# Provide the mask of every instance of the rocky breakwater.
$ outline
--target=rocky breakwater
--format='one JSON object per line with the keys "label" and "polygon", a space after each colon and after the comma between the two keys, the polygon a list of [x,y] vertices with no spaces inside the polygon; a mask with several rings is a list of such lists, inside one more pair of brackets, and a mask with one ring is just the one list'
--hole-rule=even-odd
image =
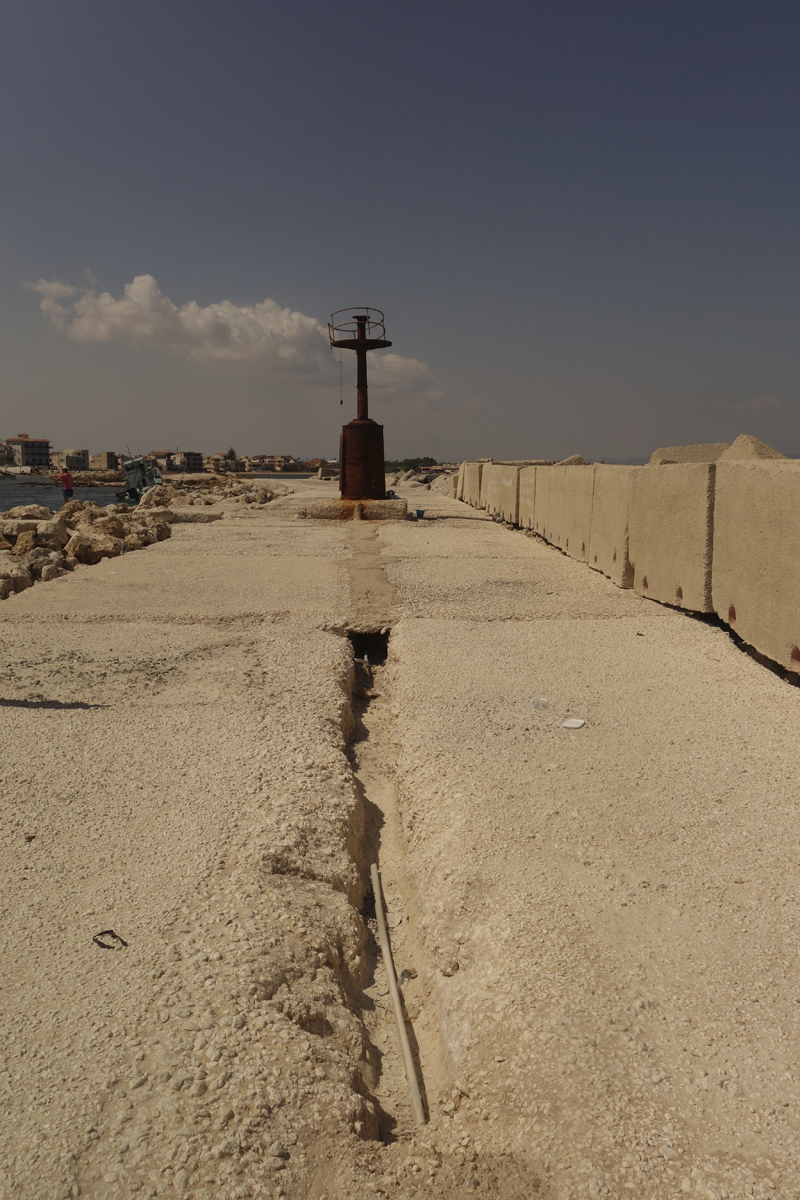
{"label": "rocky breakwater", "polygon": [[146,508],[117,505],[100,506],[73,500],[56,512],[39,505],[19,506],[0,516],[0,600],[30,588],[36,582],[47,582],[61,577],[80,566],[95,565],[103,559],[140,549],[171,536],[169,515]]}

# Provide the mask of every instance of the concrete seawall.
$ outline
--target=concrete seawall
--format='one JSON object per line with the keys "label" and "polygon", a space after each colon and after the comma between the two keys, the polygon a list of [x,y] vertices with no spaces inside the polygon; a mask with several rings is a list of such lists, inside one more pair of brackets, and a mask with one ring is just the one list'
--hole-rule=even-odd
{"label": "concrete seawall", "polygon": [[671,461],[639,467],[609,465],[531,466],[464,462],[461,469],[463,500],[510,524],[531,531],[566,554],[603,573],[620,588],[633,588],[638,594],[661,603],[699,613],[714,613],[750,646],[788,671],[800,673],[800,462],[791,460],[727,461]]}

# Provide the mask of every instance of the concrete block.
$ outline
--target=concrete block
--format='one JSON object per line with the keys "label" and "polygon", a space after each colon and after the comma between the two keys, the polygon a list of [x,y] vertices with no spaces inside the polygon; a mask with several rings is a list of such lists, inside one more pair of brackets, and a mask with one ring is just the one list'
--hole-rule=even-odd
{"label": "concrete block", "polygon": [[534,517],[533,530],[547,541],[549,514],[550,482],[554,468],[551,466],[535,467],[536,473],[534,508]]}
{"label": "concrete block", "polygon": [[562,489],[563,493],[562,512],[563,549],[572,557],[581,561],[588,561],[591,535],[594,485],[594,466],[590,465],[561,467],[563,474]]}
{"label": "concrete block", "polygon": [[722,443],[685,445],[659,448],[652,453],[649,462],[654,465],[660,464],[696,462],[716,462],[729,447],[729,443],[721,442]]}
{"label": "concrete block", "polygon": [[296,514],[298,519],[332,520],[339,521],[364,520],[368,521],[391,520],[407,520],[407,501],[398,499],[392,500],[378,500],[368,499],[362,500],[332,499],[330,500],[316,500],[298,508]]}
{"label": "concrete block", "polygon": [[481,485],[481,507],[493,516],[498,516],[512,524],[517,524],[518,518],[519,477],[520,467],[514,464],[494,463],[485,465]]}
{"label": "concrete block", "polygon": [[789,670],[800,673],[800,460],[765,460],[716,464],[712,589],[715,612],[749,645]]}
{"label": "concrete block", "polygon": [[533,466],[519,468],[518,517],[517,523],[524,529],[534,529],[535,498],[536,486],[536,475],[538,468]]}
{"label": "concrete block", "polygon": [[632,501],[633,485],[637,472],[642,468],[631,466],[596,464],[595,469],[591,533],[588,560],[590,566],[603,573],[620,588],[631,588],[633,584],[633,571],[629,551],[629,514]]}
{"label": "concrete block", "polygon": [[[563,550],[571,556],[582,561],[588,561],[591,528],[594,469],[592,465],[574,466],[556,465],[537,469],[536,493],[534,511],[536,529],[547,541]],[[539,490],[540,479],[544,488],[540,503]]]}
{"label": "concrete block", "polygon": [[767,444],[751,435],[741,434],[734,441],[719,457],[717,461],[722,462],[746,460],[762,460],[766,459],[787,461],[785,456]]}
{"label": "concrete block", "polygon": [[711,580],[715,463],[682,463],[642,467],[634,477],[629,523],[629,552],[634,571],[634,589],[639,594],[661,602],[699,612],[712,612]]}
{"label": "concrete block", "polygon": [[486,510],[489,497],[489,493],[493,483],[493,470],[494,464],[490,462],[484,464],[481,480],[480,494],[479,498],[478,507]]}
{"label": "concrete block", "polygon": [[455,493],[455,498],[459,500],[463,499],[464,470],[466,464],[462,462],[459,467],[456,477]]}
{"label": "concrete block", "polygon": [[482,462],[464,462],[463,466],[464,472],[462,486],[462,500],[474,507],[478,507],[480,503],[480,496],[482,473],[486,464]]}

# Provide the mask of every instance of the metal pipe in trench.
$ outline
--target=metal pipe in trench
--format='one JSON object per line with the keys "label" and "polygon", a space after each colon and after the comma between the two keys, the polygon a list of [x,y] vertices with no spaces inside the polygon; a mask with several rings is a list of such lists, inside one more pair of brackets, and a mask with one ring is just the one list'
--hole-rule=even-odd
{"label": "metal pipe in trench", "polygon": [[385,919],[379,872],[375,863],[371,867],[371,876],[375,901],[375,906],[381,950],[385,965],[391,1001],[415,1123],[419,1127],[426,1123],[425,1112],[418,1083],[415,1064],[406,1029],[402,1003],[397,983]]}

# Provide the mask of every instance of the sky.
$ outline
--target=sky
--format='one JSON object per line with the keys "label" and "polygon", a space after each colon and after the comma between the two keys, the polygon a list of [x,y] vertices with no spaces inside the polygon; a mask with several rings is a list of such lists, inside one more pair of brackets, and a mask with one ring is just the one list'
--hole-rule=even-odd
{"label": "sky", "polygon": [[370,355],[370,414],[385,425],[386,457],[602,458],[615,461],[648,457],[655,447],[756,435],[790,456],[800,456],[800,87],[800,7],[794,2],[589,0],[341,4],[311,0],[139,0],[133,5],[84,0],[6,0],[0,15],[0,144],[4,181],[0,197],[0,438],[23,432],[50,439],[54,448],[191,450],[335,457],[341,423],[355,415],[355,356],[331,352],[325,330],[331,311],[358,303],[382,309],[393,348]]}

